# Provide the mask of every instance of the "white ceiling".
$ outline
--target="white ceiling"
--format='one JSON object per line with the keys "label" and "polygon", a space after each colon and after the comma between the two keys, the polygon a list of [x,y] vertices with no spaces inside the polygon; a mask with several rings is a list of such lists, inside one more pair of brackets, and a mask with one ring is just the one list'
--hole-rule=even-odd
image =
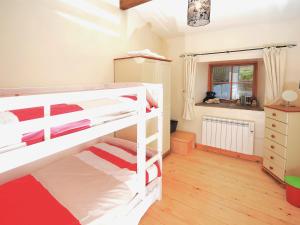
{"label": "white ceiling", "polygon": [[223,29],[233,26],[240,26],[252,24],[280,22],[296,18],[300,18],[300,0],[211,0],[211,24],[204,26],[195,28],[187,26],[187,10],[188,0],[152,0],[133,9],[147,22],[152,24],[153,31],[164,37],[173,37],[182,35],[188,32],[194,32]]}

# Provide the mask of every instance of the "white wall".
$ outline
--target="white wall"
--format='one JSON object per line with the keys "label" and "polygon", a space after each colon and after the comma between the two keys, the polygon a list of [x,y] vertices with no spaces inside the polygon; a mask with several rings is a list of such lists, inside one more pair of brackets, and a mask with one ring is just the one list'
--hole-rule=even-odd
{"label": "white wall", "polygon": [[[167,48],[167,56],[173,60],[172,65],[172,118],[180,120],[178,129],[187,130],[197,133],[197,142],[201,144],[201,119],[202,115],[212,115],[224,117],[251,120],[256,121],[255,152],[256,155],[262,155],[263,148],[264,126],[264,113],[260,112],[241,110],[201,107],[195,107],[195,120],[188,122],[181,119],[183,107],[183,98],[182,93],[183,85],[183,59],[179,58],[179,54],[191,52],[207,52],[243,48],[266,45],[274,43],[296,43],[300,44],[300,21],[288,21],[277,24],[265,24],[232,28],[222,30],[207,32],[200,32],[166,40]],[[300,79],[300,68],[298,64],[300,56],[300,46],[288,50],[288,59],[287,64],[285,88],[292,89],[297,89]],[[201,89],[207,86],[207,77],[206,64],[202,64],[198,70],[196,81],[196,95],[201,97]],[[260,69],[259,73],[263,75],[263,65],[260,61]],[[259,94],[263,96],[263,90],[259,90]],[[218,61],[217,58],[212,61]],[[260,82],[264,82],[263,78]]]}
{"label": "white wall", "polygon": [[197,103],[202,102],[206,95],[206,93],[208,89],[208,75],[209,63],[205,62],[199,62],[197,65],[197,75],[195,81],[195,102]]}
{"label": "white wall", "polygon": [[114,3],[119,1],[111,0],[8,0],[0,2],[0,88],[55,86],[92,86],[113,81],[113,58],[124,55],[127,51],[147,48],[160,53],[163,48],[163,40],[151,32],[150,26],[146,24],[132,11],[121,11]]}

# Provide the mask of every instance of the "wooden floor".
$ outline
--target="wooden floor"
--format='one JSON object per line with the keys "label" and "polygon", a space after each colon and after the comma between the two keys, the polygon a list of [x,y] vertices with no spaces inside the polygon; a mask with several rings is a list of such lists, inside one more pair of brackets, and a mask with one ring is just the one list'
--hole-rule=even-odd
{"label": "wooden floor", "polygon": [[221,225],[225,224],[230,225],[261,225],[259,224],[285,225],[289,224],[300,225],[300,209],[292,206],[285,201],[285,190],[261,170],[261,165],[257,163],[231,158],[213,153],[205,152],[198,150],[194,150],[194,152],[186,156],[171,154],[164,160],[163,179],[163,200],[154,204],[148,211],[139,224],[142,225]]}

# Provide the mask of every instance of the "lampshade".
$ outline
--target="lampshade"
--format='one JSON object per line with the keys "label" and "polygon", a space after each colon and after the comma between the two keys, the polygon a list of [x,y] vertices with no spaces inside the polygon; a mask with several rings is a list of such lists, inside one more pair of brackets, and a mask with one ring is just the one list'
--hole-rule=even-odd
{"label": "lampshade", "polygon": [[210,23],[210,17],[211,1],[209,0],[188,0],[188,16],[187,21],[188,19],[188,25],[191,26],[195,27],[202,26],[206,25]]}

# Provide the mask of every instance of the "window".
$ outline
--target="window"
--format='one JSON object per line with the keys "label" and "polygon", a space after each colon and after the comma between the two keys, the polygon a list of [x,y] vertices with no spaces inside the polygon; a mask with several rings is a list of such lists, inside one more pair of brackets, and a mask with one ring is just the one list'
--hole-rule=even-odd
{"label": "window", "polygon": [[221,99],[228,100],[238,100],[241,96],[252,97],[256,97],[256,87],[255,83],[256,79],[256,63],[241,63],[239,64],[232,64],[214,65],[210,65],[209,84],[209,90],[216,93],[216,97]]}

